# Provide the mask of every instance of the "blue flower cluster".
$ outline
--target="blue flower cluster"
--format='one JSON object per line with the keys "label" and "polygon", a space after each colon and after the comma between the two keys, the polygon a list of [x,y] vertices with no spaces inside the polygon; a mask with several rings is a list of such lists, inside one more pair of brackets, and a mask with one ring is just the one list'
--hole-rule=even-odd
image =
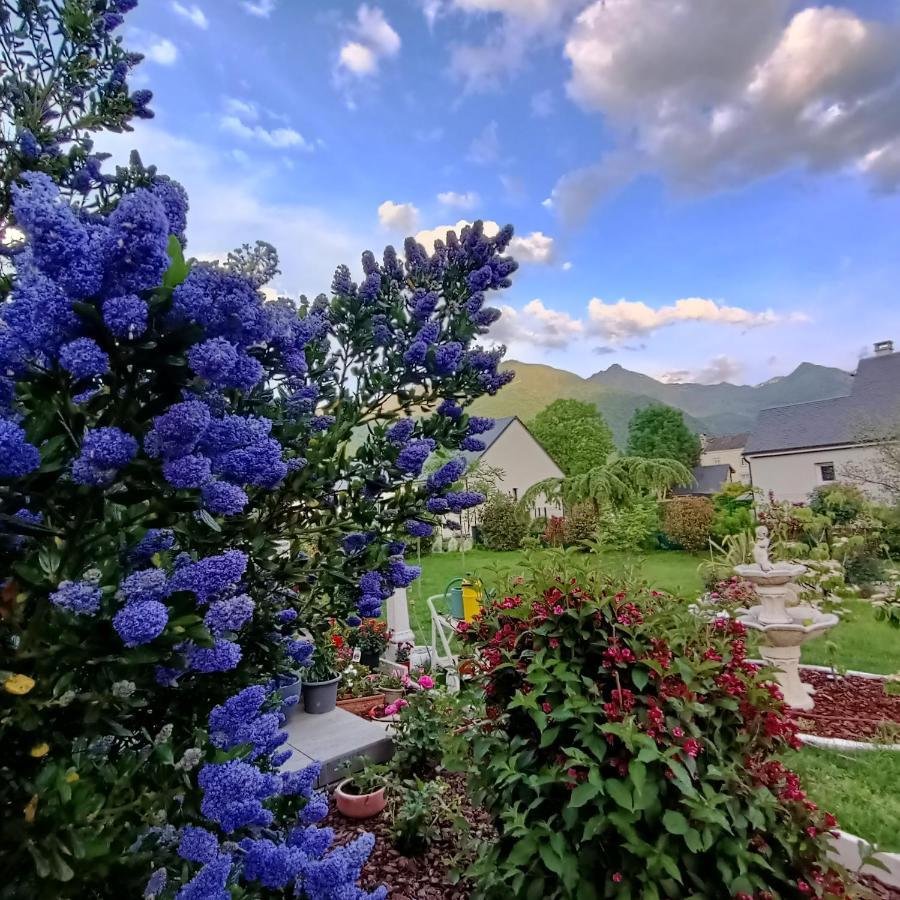
{"label": "blue flower cluster", "polygon": [[40,466],[40,454],[37,448],[27,441],[24,429],[14,422],[0,418],[0,479],[19,479],[29,474]]}
{"label": "blue flower cluster", "polygon": [[57,590],[50,595],[50,601],[57,607],[73,614],[93,616],[99,611],[102,595],[101,589],[95,584],[83,581],[78,582],[64,581],[59,584]]}
{"label": "blue flower cluster", "polygon": [[262,711],[267,699],[266,690],[259,684],[243,690],[212,710],[209,719],[210,740],[215,747],[225,750],[247,744],[251,748],[246,758],[248,761],[271,757],[287,738],[287,733],[280,730],[285,720],[282,713]]}
{"label": "blue flower cluster", "polygon": [[112,426],[85,431],[80,456],[72,463],[72,479],[80,484],[106,487],[113,483],[120,470],[130,463],[138,452],[138,442],[134,437]]}

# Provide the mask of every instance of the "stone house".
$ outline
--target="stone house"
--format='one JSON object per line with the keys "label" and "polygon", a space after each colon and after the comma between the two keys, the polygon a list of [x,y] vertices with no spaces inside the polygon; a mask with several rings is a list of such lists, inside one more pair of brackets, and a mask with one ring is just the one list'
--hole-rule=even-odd
{"label": "stone house", "polygon": [[[874,355],[860,360],[849,395],[762,410],[744,448],[744,457],[748,463],[751,482],[766,497],[794,502],[805,502],[816,487],[846,479],[848,468],[864,468],[878,462],[878,449],[872,437],[873,431],[900,422],[900,353],[894,352],[892,341],[876,343]],[[867,492],[877,498],[878,490],[870,487]]]}
{"label": "stone house", "polygon": [[749,432],[712,436],[701,434],[701,450],[699,465],[704,467],[709,466],[727,465],[731,467],[733,474],[732,480],[749,484],[750,480],[749,466],[743,455]]}

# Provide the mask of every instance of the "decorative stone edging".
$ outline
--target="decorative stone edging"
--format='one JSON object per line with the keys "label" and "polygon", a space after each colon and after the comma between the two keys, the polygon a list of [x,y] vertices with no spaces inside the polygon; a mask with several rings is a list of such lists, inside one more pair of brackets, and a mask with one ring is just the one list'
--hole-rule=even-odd
{"label": "decorative stone edging", "polygon": [[872,846],[869,842],[857,836],[838,830],[829,850],[830,857],[845,868],[858,874],[873,876],[884,884],[896,888],[900,888],[900,853],[880,851],[874,854],[874,858],[880,861],[886,868],[869,865],[862,866],[863,856],[868,854]]}

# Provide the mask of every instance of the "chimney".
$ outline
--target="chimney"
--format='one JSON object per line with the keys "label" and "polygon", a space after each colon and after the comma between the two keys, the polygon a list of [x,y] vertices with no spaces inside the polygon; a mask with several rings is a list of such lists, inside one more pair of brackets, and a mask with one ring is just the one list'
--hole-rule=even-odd
{"label": "chimney", "polygon": [[876,356],[880,356],[892,354],[894,351],[893,340],[885,340],[874,343],[874,352]]}

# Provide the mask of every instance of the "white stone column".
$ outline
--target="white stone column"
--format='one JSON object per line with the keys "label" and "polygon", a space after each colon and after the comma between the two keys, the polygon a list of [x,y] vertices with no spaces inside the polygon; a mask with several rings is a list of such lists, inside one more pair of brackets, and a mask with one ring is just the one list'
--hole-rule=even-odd
{"label": "white stone column", "polygon": [[759,651],[764,660],[776,669],[776,679],[781,690],[786,704],[793,708],[801,710],[811,710],[814,706],[812,695],[814,689],[800,679],[799,666],[801,654],[800,646],[768,646],[760,643]]}
{"label": "white stone column", "polygon": [[395,660],[397,645],[401,643],[415,644],[415,635],[410,625],[407,592],[405,588],[397,588],[387,601],[386,613],[388,628],[393,632],[390,644],[386,652],[387,659]]}

